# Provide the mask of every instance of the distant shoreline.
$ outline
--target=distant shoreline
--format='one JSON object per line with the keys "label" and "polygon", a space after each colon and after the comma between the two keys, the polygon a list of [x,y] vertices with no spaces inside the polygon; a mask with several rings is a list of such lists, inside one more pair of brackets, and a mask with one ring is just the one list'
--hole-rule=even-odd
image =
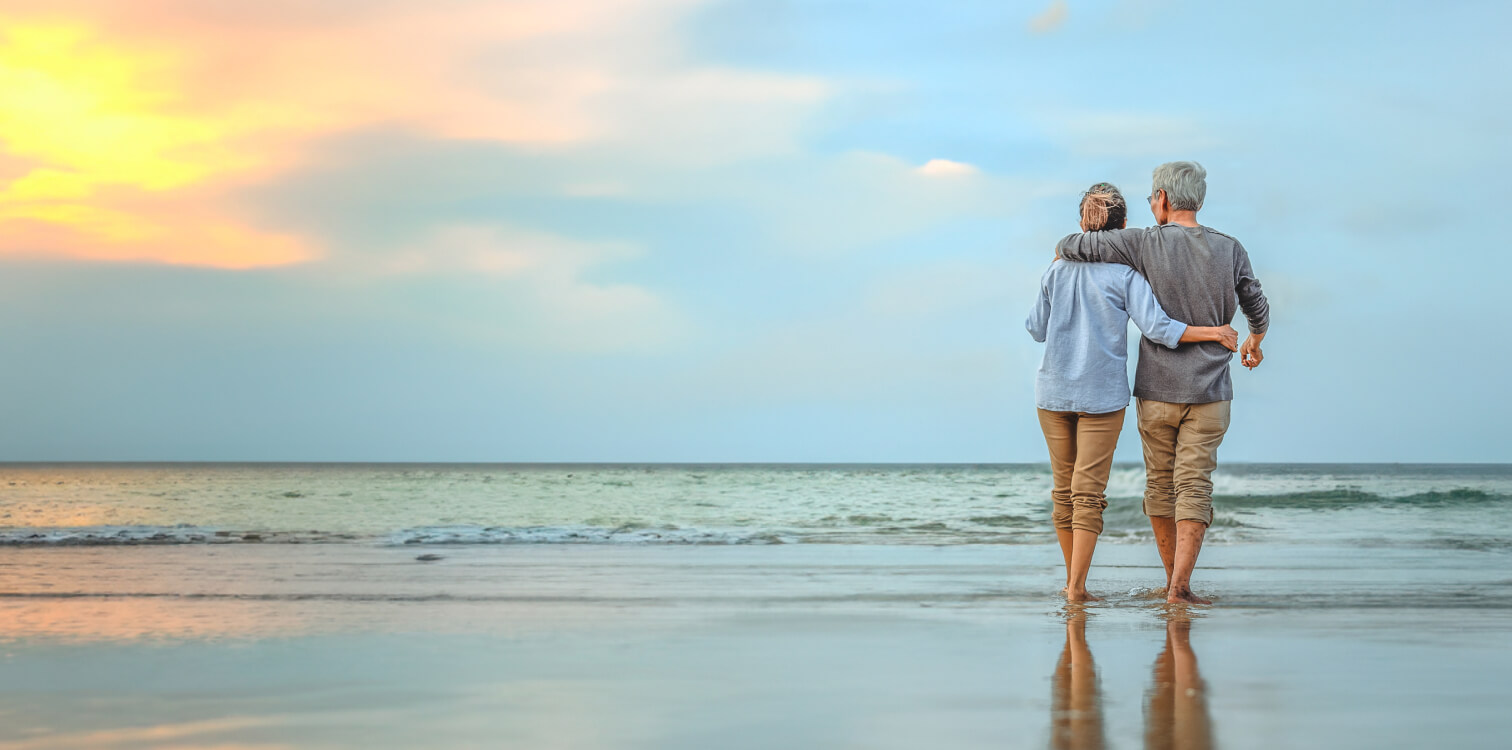
{"label": "distant shoreline", "polygon": [[[539,468],[642,468],[646,467],[678,469],[758,468],[775,469],[789,468],[804,469],[828,468],[837,469],[872,468],[898,469],[919,468],[959,468],[1010,469],[1048,466],[1048,461],[1010,462],[677,462],[668,461],[624,462],[564,461],[558,462],[534,461],[360,461],[244,460],[0,460],[0,467],[41,466],[256,466],[280,467],[309,466],[351,467],[368,466],[417,466]],[[1404,468],[1512,468],[1512,462],[1357,462],[1301,461],[1292,462],[1224,460],[1218,470],[1237,467],[1254,468],[1279,467],[1345,468],[1390,466]],[[1141,462],[1119,461],[1114,466],[1128,468],[1143,468]]]}

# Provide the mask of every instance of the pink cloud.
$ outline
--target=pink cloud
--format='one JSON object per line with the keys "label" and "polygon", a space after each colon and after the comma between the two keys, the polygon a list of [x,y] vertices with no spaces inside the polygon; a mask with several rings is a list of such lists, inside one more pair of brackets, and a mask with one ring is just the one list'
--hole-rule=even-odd
{"label": "pink cloud", "polygon": [[691,66],[679,59],[673,20],[694,3],[689,0],[577,0],[319,3],[176,0],[10,0],[0,22],[0,83],[25,82],[30,95],[0,105],[0,223],[7,227],[0,253],[57,254],[89,259],[146,260],[237,268],[311,260],[327,254],[316,238],[298,238],[248,223],[245,212],[224,200],[228,187],[273,179],[311,157],[310,143],[321,136],[375,125],[402,126],[437,138],[494,140],[545,148],[607,147],[670,163],[696,163],[789,148],[798,116],[826,93],[822,83],[806,78]]}

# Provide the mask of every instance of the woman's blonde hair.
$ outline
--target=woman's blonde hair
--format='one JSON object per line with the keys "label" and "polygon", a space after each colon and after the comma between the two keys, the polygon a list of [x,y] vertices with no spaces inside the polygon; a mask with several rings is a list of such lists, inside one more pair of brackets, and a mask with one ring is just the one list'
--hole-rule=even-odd
{"label": "woman's blonde hair", "polygon": [[1080,208],[1080,225],[1083,231],[1095,231],[1120,228],[1126,223],[1127,207],[1123,196],[1116,187],[1108,183],[1101,182],[1094,185],[1083,193]]}

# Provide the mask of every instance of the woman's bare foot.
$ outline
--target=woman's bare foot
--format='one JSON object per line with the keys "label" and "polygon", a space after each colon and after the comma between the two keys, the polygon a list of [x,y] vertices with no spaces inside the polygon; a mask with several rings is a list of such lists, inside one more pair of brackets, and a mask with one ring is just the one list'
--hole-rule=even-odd
{"label": "woman's bare foot", "polygon": [[1084,589],[1073,590],[1069,588],[1063,589],[1068,602],[1102,601],[1102,598],[1090,594]]}
{"label": "woman's bare foot", "polygon": [[1167,596],[1166,600],[1168,603],[1211,604],[1211,601],[1200,597],[1194,594],[1189,587],[1171,587],[1167,589]]}

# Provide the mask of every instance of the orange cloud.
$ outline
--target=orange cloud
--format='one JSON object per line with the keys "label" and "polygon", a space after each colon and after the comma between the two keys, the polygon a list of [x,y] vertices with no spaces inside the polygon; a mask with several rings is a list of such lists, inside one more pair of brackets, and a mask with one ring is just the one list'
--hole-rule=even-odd
{"label": "orange cloud", "polygon": [[0,31],[0,252],[58,254],[90,259],[141,260],[238,268],[294,263],[328,255],[315,241],[259,228],[245,210],[226,197],[235,186],[267,181],[320,154],[310,146],[321,136],[368,126],[404,127],[437,138],[487,139],[554,149],[600,144],[650,163],[694,165],[791,149],[801,113],[826,94],[826,86],[809,78],[688,65],[678,57],[675,16],[700,0],[530,0],[501,4],[490,0],[214,3],[191,0],[7,0]]}
{"label": "orange cloud", "polygon": [[[442,137],[486,137],[504,140],[550,142],[584,137],[587,129],[549,101],[563,86],[562,75],[543,83],[544,95],[520,103],[458,85],[446,63],[470,45],[549,31],[582,20],[544,3],[530,12],[506,14],[490,4],[441,12],[397,14],[333,25],[298,18],[296,8],[278,8],[310,26],[255,23],[250,27],[228,26],[235,18],[200,18],[185,4],[62,3],[30,16],[0,17],[0,140],[7,157],[29,164],[0,188],[0,252],[242,268],[301,262],[321,254],[309,240],[252,227],[215,196],[217,187],[267,178],[294,165],[304,142],[322,134],[375,122],[408,124]],[[593,75],[567,74],[567,88],[593,88]],[[135,193],[127,207],[119,196]]]}
{"label": "orange cloud", "polygon": [[170,49],[102,43],[86,25],[62,23],[18,23],[0,18],[0,137],[9,156],[29,164],[0,191],[1,253],[61,254],[91,259],[140,260],[239,268],[295,262],[312,257],[312,250],[297,238],[259,231],[210,206],[191,206],[188,213],[167,213],[147,205],[128,210],[104,194],[124,189],[149,194],[187,190],[224,174],[248,170],[259,163],[259,154],[236,146],[234,135],[256,129],[260,123],[183,112],[173,73],[185,64]]}

